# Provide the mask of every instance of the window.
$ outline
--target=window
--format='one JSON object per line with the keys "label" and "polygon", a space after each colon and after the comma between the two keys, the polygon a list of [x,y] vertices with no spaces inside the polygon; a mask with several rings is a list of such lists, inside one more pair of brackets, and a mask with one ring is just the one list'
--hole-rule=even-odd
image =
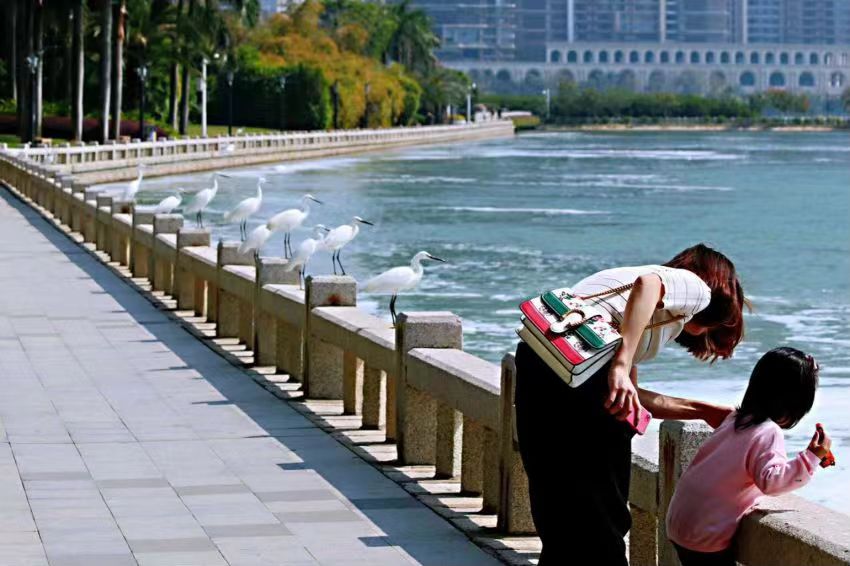
{"label": "window", "polygon": [[815,87],[816,82],[814,75],[810,72],[804,72],[800,75],[798,83],[800,87],[804,87],[808,88]]}
{"label": "window", "polygon": [[751,52],[750,55],[750,64],[759,64],[760,62],[760,54],[757,52]]}
{"label": "window", "polygon": [[639,63],[640,59],[640,54],[636,51],[631,51],[629,55],[629,62],[632,63]]}
{"label": "window", "polygon": [[795,54],[794,59],[794,64],[797,65],[803,65],[805,61],[805,58],[803,53],[799,52]]}
{"label": "window", "polygon": [[669,52],[663,50],[660,54],[660,63],[661,63],[665,64],[670,62],[670,57]]}
{"label": "window", "polygon": [[810,53],[809,58],[809,62],[811,65],[815,65],[819,64],[819,57],[817,53]]}
{"label": "window", "polygon": [[739,81],[740,85],[744,87],[755,87],[755,76],[753,72],[748,71],[741,74]]}
{"label": "window", "polygon": [[730,54],[729,53],[725,51],[721,53],[720,60],[721,64],[729,64],[731,60]]}
{"label": "window", "polygon": [[619,50],[615,52],[614,57],[614,62],[619,64],[624,62],[624,55],[622,51]]}
{"label": "window", "polygon": [[557,63],[561,61],[561,52],[556,50],[550,53],[550,62],[555,63]]}
{"label": "window", "polygon": [[705,63],[708,64],[714,64],[715,62],[715,53],[713,52],[707,52],[705,55]]}
{"label": "window", "polygon": [[567,55],[567,62],[570,63],[577,63],[578,61],[578,55],[576,51],[569,51]]}
{"label": "window", "polygon": [[644,62],[650,64],[655,62],[655,56],[654,52],[650,51],[646,51],[644,55]]}
{"label": "window", "polygon": [[788,65],[789,63],[789,54],[784,52],[780,54],[780,64],[784,65]]}
{"label": "window", "polygon": [[609,55],[608,51],[603,50],[598,53],[598,61],[601,63],[608,63],[609,61]]}
{"label": "window", "polygon": [[775,64],[775,54],[772,52],[768,52],[765,56],[765,63],[771,65]]}
{"label": "window", "polygon": [[700,53],[696,51],[694,51],[690,53],[690,63],[695,64],[701,63],[700,62]]}
{"label": "window", "polygon": [[735,64],[744,64],[745,62],[745,57],[744,53],[739,51],[740,52],[736,52],[735,57]]}
{"label": "window", "polygon": [[592,63],[593,61],[593,52],[589,50],[588,50],[584,52],[583,58],[583,62],[586,63]]}
{"label": "window", "polygon": [[769,87],[783,87],[786,85],[786,81],[785,76],[782,72],[776,71],[771,74],[769,78]]}
{"label": "window", "polygon": [[675,55],[675,61],[678,65],[679,64],[685,63],[685,56],[684,52],[680,51],[677,51]]}

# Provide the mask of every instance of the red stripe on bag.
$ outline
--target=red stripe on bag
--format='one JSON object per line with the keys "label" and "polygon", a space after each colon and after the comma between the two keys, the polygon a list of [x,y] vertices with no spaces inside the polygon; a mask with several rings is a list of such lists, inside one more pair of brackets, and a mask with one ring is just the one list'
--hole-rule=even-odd
{"label": "red stripe on bag", "polygon": [[530,320],[553,346],[573,365],[577,365],[585,361],[584,357],[572,348],[568,341],[562,337],[549,332],[550,324],[546,319],[535,307],[532,301],[526,301],[520,305],[521,312]]}

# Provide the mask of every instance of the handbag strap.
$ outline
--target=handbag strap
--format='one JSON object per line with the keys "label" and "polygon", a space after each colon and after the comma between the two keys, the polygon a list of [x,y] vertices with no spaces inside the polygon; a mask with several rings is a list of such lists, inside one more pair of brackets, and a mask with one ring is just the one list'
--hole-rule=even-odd
{"label": "handbag strap", "polygon": [[[576,297],[585,301],[589,300],[622,293],[631,289],[635,286],[634,282],[622,285],[621,286],[593,294]],[[645,329],[651,329],[663,326],[685,319],[686,315],[679,315],[666,320],[653,323],[647,325]]]}

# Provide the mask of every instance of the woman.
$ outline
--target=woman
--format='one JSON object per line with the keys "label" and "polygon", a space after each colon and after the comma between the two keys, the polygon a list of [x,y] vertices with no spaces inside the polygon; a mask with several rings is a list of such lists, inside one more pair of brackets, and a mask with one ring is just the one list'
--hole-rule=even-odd
{"label": "woman", "polygon": [[[684,250],[666,264],[611,269],[594,274],[571,288],[577,295],[588,295],[634,283],[631,290],[599,299],[597,304],[619,325],[622,342],[611,362],[578,388],[570,388],[524,342],[519,345],[516,356],[516,400],[517,430],[521,455],[528,475],[532,515],[543,544],[540,566],[567,565],[627,565],[624,538],[631,525],[628,501],[631,461],[631,429],[623,420],[631,409],[643,407],[659,419],[701,419],[716,428],[733,409],[698,401],[670,397],[638,388],[637,364],[655,357],[664,346],[674,340],[701,361],[729,358],[743,336],[743,309],[746,301],[732,261],[720,253],[702,244]],[[651,323],[668,323],[647,330]]]}

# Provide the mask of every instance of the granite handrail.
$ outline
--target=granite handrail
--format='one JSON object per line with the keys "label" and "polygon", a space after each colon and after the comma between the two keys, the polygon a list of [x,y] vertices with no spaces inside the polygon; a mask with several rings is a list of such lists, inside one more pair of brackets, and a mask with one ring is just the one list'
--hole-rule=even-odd
{"label": "granite handrail", "polygon": [[[107,259],[129,270],[133,277],[149,279],[152,292],[175,297],[178,308],[215,324],[216,337],[237,340],[253,353],[253,363],[286,372],[307,398],[342,400],[344,413],[362,416],[363,427],[384,430],[389,441],[395,442],[400,464],[432,466],[434,477],[458,479],[463,493],[481,498],[480,514],[496,514],[500,531],[511,535],[535,533],[528,502],[528,486],[518,449],[514,420],[515,364],[509,353],[499,367],[463,351],[461,319],[451,313],[401,313],[396,327],[357,308],[357,284],[351,277],[308,276],[305,290],[300,289],[298,270],[287,270],[287,260],[239,254],[237,242],[220,242],[212,248],[208,230],[184,228],[182,215],[158,215],[117,201],[97,188],[76,184],[56,171],[8,154],[0,154],[0,180],[32,205]],[[850,565],[850,517],[792,496],[773,499],[743,521],[738,540],[738,561],[748,566],[805,565]],[[710,430],[703,424],[667,420],[660,427],[658,463],[637,453],[633,456],[630,504],[634,521],[629,543],[630,561],[634,566],[678,564],[665,535],[664,518],[677,481]]]}

